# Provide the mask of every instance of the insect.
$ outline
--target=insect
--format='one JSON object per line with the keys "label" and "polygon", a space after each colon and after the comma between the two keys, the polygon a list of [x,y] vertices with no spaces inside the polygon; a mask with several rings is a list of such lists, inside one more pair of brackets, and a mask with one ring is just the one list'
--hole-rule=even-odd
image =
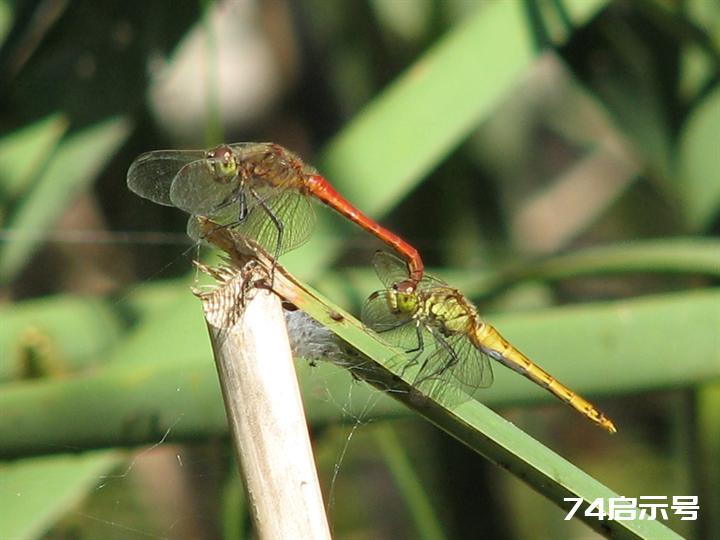
{"label": "insect", "polygon": [[[253,239],[277,258],[284,253],[298,247],[307,241],[314,227],[315,218],[310,198],[317,199],[381,240],[406,260],[407,270],[402,287],[410,289],[423,278],[423,263],[417,250],[397,235],[386,229],[351,205],[311,166],[305,163],[294,153],[274,143],[241,142],[233,144],[224,144],[208,150],[160,150],[142,154],[134,161],[128,171],[127,184],[132,191],[159,204],[177,207],[194,216],[203,216]],[[202,235],[197,225],[197,220],[191,217],[188,223],[188,234],[195,239],[200,239]]]}
{"label": "insect", "polygon": [[387,253],[377,252],[373,261],[376,272],[386,288],[373,293],[364,304],[362,316],[363,323],[377,332],[391,344],[404,348],[410,356],[407,366],[418,366],[414,384],[430,396],[445,392],[449,385],[458,386],[471,398],[479,388],[491,386],[493,380],[490,358],[522,375],[545,389],[595,423],[613,434],[617,431],[614,423],[592,404],[558,381],[517,349],[492,326],[482,321],[475,306],[459,291],[436,278],[426,275],[413,290],[401,290],[396,285],[406,273],[405,265],[397,258]]}

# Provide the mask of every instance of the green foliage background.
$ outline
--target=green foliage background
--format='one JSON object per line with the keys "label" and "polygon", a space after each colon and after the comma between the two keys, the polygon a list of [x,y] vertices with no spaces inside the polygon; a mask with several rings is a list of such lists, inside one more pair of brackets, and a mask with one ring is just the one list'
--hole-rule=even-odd
{"label": "green foliage background", "polygon": [[[198,302],[187,291],[193,280],[182,212],[150,204],[127,191],[124,178],[133,157],[152,148],[210,146],[221,140],[273,140],[303,154],[352,202],[418,247],[427,265],[475,300],[483,314],[520,348],[573,389],[589,397],[615,420],[620,432],[611,438],[522,379],[499,367],[483,402],[622,496],[699,494],[700,522],[669,520],[666,524],[686,537],[711,538],[720,535],[717,410],[720,405],[720,304],[717,288],[720,267],[720,8],[709,0],[617,2],[597,0],[502,1],[383,0],[339,2],[308,0],[229,4],[84,2],[0,2],[0,458],[0,538],[245,537],[250,529],[227,441],[222,407]],[[425,537],[430,538],[587,538],[594,533],[512,476],[332,365],[300,370],[316,452],[335,535],[339,538]],[[364,296],[379,286],[367,264],[378,243],[319,207],[314,239],[282,262],[344,308],[356,313]],[[192,44],[199,53],[195,75],[168,94],[161,85]],[[262,71],[244,71],[255,63],[275,69],[255,104],[246,101]],[[244,46],[223,56],[233,37]],[[228,99],[225,75],[238,73],[232,84]]]}

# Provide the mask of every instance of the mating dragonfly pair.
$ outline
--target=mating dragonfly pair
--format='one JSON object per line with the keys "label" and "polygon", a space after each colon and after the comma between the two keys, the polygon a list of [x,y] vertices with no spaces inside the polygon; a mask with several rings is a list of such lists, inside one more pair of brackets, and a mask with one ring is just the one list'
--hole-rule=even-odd
{"label": "mating dragonfly pair", "polygon": [[254,240],[277,258],[307,241],[314,226],[314,213],[309,199],[315,198],[377,237],[405,260],[378,251],[373,262],[377,274],[385,287],[368,298],[362,310],[362,322],[395,346],[402,347],[408,353],[407,366],[415,368],[414,385],[423,392],[432,396],[444,392],[449,386],[458,387],[463,395],[473,397],[478,389],[489,386],[493,379],[490,357],[543,387],[595,423],[612,433],[617,432],[614,424],[592,404],[559,382],[513,346],[490,325],[482,321],[476,309],[460,292],[438,279],[424,274],[424,266],[417,250],[398,236],[384,228],[351,205],[314,169],[293,153],[274,143],[237,143],[206,150],[164,150],[142,154],[131,165],[127,178],[129,188],[139,195],[160,204],[178,207],[191,215],[187,231],[192,238],[202,239],[195,216],[203,216]]}

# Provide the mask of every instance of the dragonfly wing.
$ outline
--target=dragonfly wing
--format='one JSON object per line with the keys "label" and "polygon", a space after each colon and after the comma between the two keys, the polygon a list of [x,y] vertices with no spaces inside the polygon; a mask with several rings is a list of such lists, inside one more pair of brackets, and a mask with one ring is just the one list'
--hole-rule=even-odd
{"label": "dragonfly wing", "polygon": [[194,241],[202,241],[202,232],[199,225],[197,218],[193,215],[191,215],[187,222],[186,231],[187,235]]}
{"label": "dragonfly wing", "polygon": [[372,264],[378,277],[385,287],[390,288],[396,283],[407,279],[409,275],[407,265],[407,263],[389,252],[379,250],[373,255]]}
{"label": "dragonfly wing", "polygon": [[[234,226],[239,233],[253,239],[266,249],[272,256],[281,255],[298,247],[308,240],[314,228],[315,222],[315,215],[313,207],[306,197],[297,189],[269,186],[256,188],[247,194],[248,213],[244,220]],[[278,242],[282,226],[282,241],[278,250]]]}
{"label": "dragonfly wing", "polygon": [[[398,257],[388,252],[379,250],[375,252],[372,261],[373,266],[378,277],[383,284],[388,288],[392,288],[396,283],[404,281],[408,279],[409,275],[407,263]],[[418,289],[428,289],[440,286],[448,286],[445,282],[433,276],[425,274],[419,285]]]}
{"label": "dragonfly wing", "polygon": [[200,150],[181,151],[173,150],[162,150],[145,153],[134,160],[128,171],[127,182],[129,189],[135,193],[156,203],[169,206],[173,205],[170,196],[171,185],[178,172],[187,164],[204,158],[204,151]]}
{"label": "dragonfly wing", "polygon": [[415,379],[415,386],[428,396],[435,398],[442,396],[450,403],[454,405],[473,398],[479,389],[490,386],[493,381],[492,369],[487,356],[477,349],[465,335],[459,334],[446,338],[436,331],[432,331],[434,341],[428,353],[418,359],[420,367]]}
{"label": "dragonfly wing", "polygon": [[[391,345],[412,353],[419,351],[421,347],[420,340],[425,336],[419,337],[418,328],[414,320],[409,314],[401,312],[393,312],[390,306],[388,295],[392,294],[387,290],[380,290],[371,294],[362,306],[361,319],[365,326],[379,334],[383,340]],[[421,326],[420,332],[424,331]]]}
{"label": "dragonfly wing", "polygon": [[406,312],[394,312],[391,306],[391,297],[393,293],[386,289],[373,292],[364,303],[361,312],[361,319],[364,325],[376,332],[381,333],[398,328],[410,322],[411,318],[410,314]]}
{"label": "dragonfly wing", "polygon": [[169,195],[170,200],[173,205],[189,213],[212,218],[219,222],[218,215],[234,211],[237,217],[239,210],[236,201],[240,186],[237,178],[219,180],[208,164],[203,154],[202,159],[197,159],[180,168],[172,180]]}
{"label": "dragonfly wing", "polygon": [[455,350],[458,362],[449,368],[453,381],[471,396],[475,395],[477,390],[491,386],[494,380],[493,371],[489,357],[480,349],[478,349],[465,335],[458,335],[453,338],[454,343],[451,344]]}

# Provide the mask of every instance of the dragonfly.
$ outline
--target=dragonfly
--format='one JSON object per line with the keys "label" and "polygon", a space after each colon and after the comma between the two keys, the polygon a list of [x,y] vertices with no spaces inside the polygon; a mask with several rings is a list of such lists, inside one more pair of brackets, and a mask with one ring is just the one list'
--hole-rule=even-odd
{"label": "dragonfly", "polygon": [[415,366],[414,385],[426,394],[435,397],[447,391],[448,387],[458,387],[468,399],[473,397],[478,389],[490,386],[494,382],[490,358],[522,375],[534,383],[544,388],[596,424],[613,434],[617,431],[613,422],[591,403],[560,382],[518,350],[492,326],[482,321],[475,306],[458,290],[451,287],[441,280],[426,274],[413,291],[397,288],[406,272],[401,260],[388,253],[380,251],[374,255],[373,266],[385,289],[372,293],[362,308],[363,323],[386,339],[390,344],[403,348],[407,354],[413,354],[405,367]]}
{"label": "dragonfly", "polygon": [[131,164],[127,176],[128,186],[133,192],[158,204],[177,207],[190,214],[188,233],[195,241],[203,238],[194,216],[206,217],[254,240],[278,259],[281,255],[298,247],[307,241],[314,227],[315,217],[310,199],[315,198],[378,238],[405,259],[408,271],[400,287],[411,291],[422,278],[424,267],[418,251],[414,247],[361,212],[339,194],[317,170],[304,162],[294,153],[273,142],[241,142],[232,144],[223,144],[208,150],[159,150],[142,154]]}

